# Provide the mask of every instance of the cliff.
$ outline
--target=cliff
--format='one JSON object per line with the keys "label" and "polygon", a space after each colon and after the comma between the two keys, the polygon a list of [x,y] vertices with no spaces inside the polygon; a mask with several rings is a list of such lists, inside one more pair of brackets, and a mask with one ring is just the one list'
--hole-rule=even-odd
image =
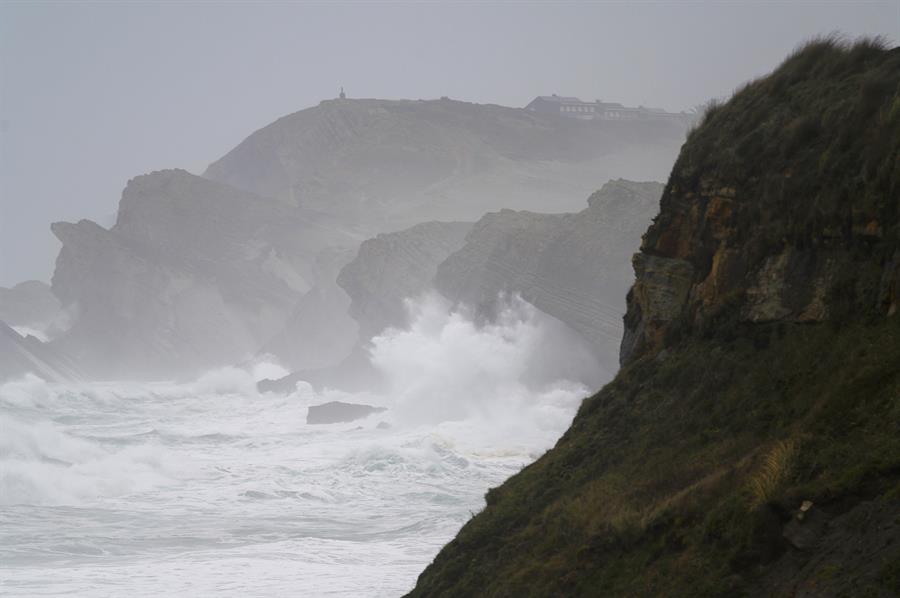
{"label": "cliff", "polygon": [[444,99],[427,101],[361,99],[329,100],[282,118],[257,131],[206,170],[205,177],[328,214],[367,233],[392,232],[426,221],[474,221],[487,211],[509,208],[543,211],[576,211],[584,198],[613,175],[642,180],[663,178],[684,139],[685,128],[673,122],[585,122],[494,105],[481,105]]}
{"label": "cliff", "polygon": [[398,321],[395,313],[367,318],[385,306],[354,303],[334,281],[337,269],[323,265],[328,253],[357,247],[363,239],[433,220],[476,219],[489,209],[507,206],[545,210],[565,209],[597,186],[611,172],[651,177],[671,162],[686,132],[679,124],[660,122],[583,122],[532,114],[523,110],[450,101],[331,100],[280,119],[254,133],[198,177],[175,169],[133,178],[123,192],[116,223],[108,230],[90,221],[54,224],[53,231],[62,242],[52,287],[72,325],[53,343],[81,363],[91,376],[166,377],[195,374],[200,370],[269,353],[291,368],[316,369],[339,362],[354,345],[356,324],[344,311],[350,306],[366,326]]}
{"label": "cliff", "polygon": [[297,303],[283,325],[260,349],[261,356],[274,356],[283,366],[292,370],[306,370],[326,367],[338,363],[351,353],[359,337],[359,325],[349,314],[351,301],[349,296],[336,282],[337,274],[356,254],[356,249],[337,248],[324,250],[316,256],[313,266],[315,284]]}
{"label": "cliff", "polygon": [[657,182],[639,183],[619,179],[607,183],[589,198],[587,209],[575,214],[540,214],[507,210],[487,215],[478,221],[466,238],[465,245],[442,262],[436,271],[435,286],[445,297],[479,307],[482,311],[491,312],[499,294],[517,293],[541,310],[567,324],[589,342],[606,372],[602,379],[608,380],[618,367],[618,353],[625,307],[624,297],[633,279],[629,258],[658,208],[663,186]]}
{"label": "cliff", "polygon": [[72,328],[53,342],[96,376],[171,376],[235,362],[250,356],[279,331],[303,295],[315,284],[314,258],[323,247],[356,244],[356,239],[319,216],[181,171],[171,170],[133,178],[123,192],[116,223],[109,231],[86,219],[76,223],[55,223],[51,228],[62,244],[51,286],[73,318]]}
{"label": "cliff", "polygon": [[401,326],[406,322],[405,299],[415,298],[432,288],[437,266],[452,253],[461,247],[471,224],[458,222],[430,222],[417,225],[400,232],[381,234],[362,243],[356,257],[340,271],[337,282],[351,298],[349,313],[360,325],[360,340],[366,341],[389,326]]}
{"label": "cliff", "polygon": [[663,192],[659,213],[633,261],[637,278],[629,296],[620,372],[615,380],[584,402],[570,428],[550,452],[486,495],[486,508],[467,523],[420,577],[410,596],[896,596],[900,589],[900,321],[897,317],[900,195],[900,49],[887,50],[868,40],[849,45],[827,40],[813,43],[792,55],[769,76],[750,83],[725,104],[713,108],[686,142]]}

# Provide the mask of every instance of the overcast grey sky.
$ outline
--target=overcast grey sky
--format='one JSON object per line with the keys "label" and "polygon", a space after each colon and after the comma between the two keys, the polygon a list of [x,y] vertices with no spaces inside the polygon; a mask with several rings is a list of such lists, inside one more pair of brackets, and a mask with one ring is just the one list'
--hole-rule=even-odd
{"label": "overcast grey sky", "polygon": [[523,106],[535,95],[555,93],[680,110],[728,93],[745,80],[769,72],[796,44],[813,35],[838,30],[850,35],[883,34],[895,45],[900,37],[900,0],[866,2],[731,2],[327,3],[280,2],[106,3],[1,3],[0,8],[0,195],[0,285],[7,286],[28,278],[50,279],[58,246],[48,229],[51,221],[90,218],[109,225],[127,179],[157,169],[180,166],[197,174],[253,131],[283,115],[334,97],[342,84],[351,97],[434,98],[444,95],[467,101]]}

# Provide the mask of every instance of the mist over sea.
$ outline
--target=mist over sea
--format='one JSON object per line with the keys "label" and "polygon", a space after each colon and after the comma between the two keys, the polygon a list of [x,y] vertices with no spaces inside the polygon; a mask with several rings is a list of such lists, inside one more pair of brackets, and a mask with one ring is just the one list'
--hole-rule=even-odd
{"label": "mist over sea", "polygon": [[[316,391],[303,382],[290,394],[258,393],[255,380],[284,373],[274,364],[215,370],[190,383],[101,382],[57,385],[29,376],[0,385],[0,572],[4,595],[152,596],[184,594],[230,596],[396,596],[412,588],[420,571],[471,515],[483,507],[483,494],[548,449],[568,426],[587,388],[570,381],[581,363],[591,367],[557,322],[522,301],[513,300],[492,325],[479,325],[432,294],[410,303],[410,326],[387,331],[372,341],[371,361],[386,379],[389,390],[382,395]],[[333,400],[386,406],[388,411],[349,423],[314,426],[305,424],[307,406]]]}

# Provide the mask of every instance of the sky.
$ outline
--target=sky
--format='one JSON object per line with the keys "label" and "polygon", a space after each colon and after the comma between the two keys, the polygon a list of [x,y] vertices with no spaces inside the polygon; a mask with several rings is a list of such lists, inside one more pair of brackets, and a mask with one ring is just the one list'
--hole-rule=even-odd
{"label": "sky", "polygon": [[30,279],[50,280],[59,244],[48,230],[52,221],[88,218],[110,226],[124,185],[132,177],[158,169],[180,167],[198,174],[255,130],[284,115],[315,105],[345,87],[349,97],[429,99],[444,96],[472,102],[525,106],[534,96],[555,93],[679,111],[731,93],[741,83],[769,72],[799,43],[817,34],[884,35],[893,46],[900,42],[900,0],[836,2],[379,2],[65,2],[0,2],[0,287]]}

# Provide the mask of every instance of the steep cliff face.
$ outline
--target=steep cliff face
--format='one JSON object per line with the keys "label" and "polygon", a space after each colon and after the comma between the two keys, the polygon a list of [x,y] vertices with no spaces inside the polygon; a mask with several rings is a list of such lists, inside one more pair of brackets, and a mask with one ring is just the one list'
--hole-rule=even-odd
{"label": "steep cliff face", "polygon": [[285,117],[254,133],[206,171],[205,177],[326,213],[371,234],[399,230],[424,221],[474,221],[487,211],[508,208],[542,211],[576,211],[585,197],[613,175],[642,180],[664,178],[686,131],[678,124],[657,122],[588,122],[530,113],[519,109],[446,100],[422,101],[352,100],[332,100]]}
{"label": "steep cliff face", "polygon": [[625,310],[624,297],[633,279],[629,258],[658,208],[663,185],[651,182],[639,183],[620,179],[607,183],[588,199],[589,207],[576,214],[540,214],[507,210],[487,215],[478,221],[466,239],[466,244],[439,265],[435,281],[436,288],[451,300],[464,302],[490,312],[501,294],[516,293],[543,311],[567,324],[589,341],[609,377],[617,370],[619,345],[622,334],[622,316]]}
{"label": "steep cliff face", "polygon": [[660,211],[633,261],[637,279],[629,295],[622,368],[614,381],[583,403],[570,429],[550,452],[486,496],[487,507],[462,528],[419,579],[412,596],[893,596],[900,593],[900,326],[897,310],[900,186],[900,49],[886,50],[868,41],[849,46],[826,40],[812,44],[788,58],[772,75],[747,85],[726,104],[712,110],[684,146],[661,199]]}
{"label": "steep cliff face", "polygon": [[75,357],[94,376],[167,376],[235,362],[251,355],[283,325],[302,296],[314,283],[314,259],[325,245],[353,245],[357,239],[292,207],[173,169],[133,178],[123,193],[116,224],[109,231],[86,219],[76,223],[54,223],[52,230],[63,243],[53,278],[53,290],[73,316],[72,328],[53,343]]}
{"label": "steep cliff face", "polygon": [[394,233],[381,234],[362,243],[356,257],[341,270],[337,282],[351,298],[349,313],[359,323],[361,340],[365,341],[390,326],[401,326],[407,321],[404,300],[415,298],[432,288],[438,265],[461,246],[472,224],[461,222],[428,222]]}
{"label": "steep cliff face", "polygon": [[900,254],[896,254],[896,159],[897,139],[891,125],[899,109],[889,101],[895,89],[890,65],[867,71],[864,49],[855,50],[832,67],[827,50],[814,47],[788,61],[770,77],[751,85],[725,106],[711,110],[703,127],[692,133],[673,170],[661,202],[661,214],[647,232],[634,264],[638,281],[629,300],[628,331],[622,349],[623,360],[647,350],[658,350],[678,328],[702,328],[731,310],[736,321],[760,323],[841,321],[851,313],[892,313],[897,309]]}

